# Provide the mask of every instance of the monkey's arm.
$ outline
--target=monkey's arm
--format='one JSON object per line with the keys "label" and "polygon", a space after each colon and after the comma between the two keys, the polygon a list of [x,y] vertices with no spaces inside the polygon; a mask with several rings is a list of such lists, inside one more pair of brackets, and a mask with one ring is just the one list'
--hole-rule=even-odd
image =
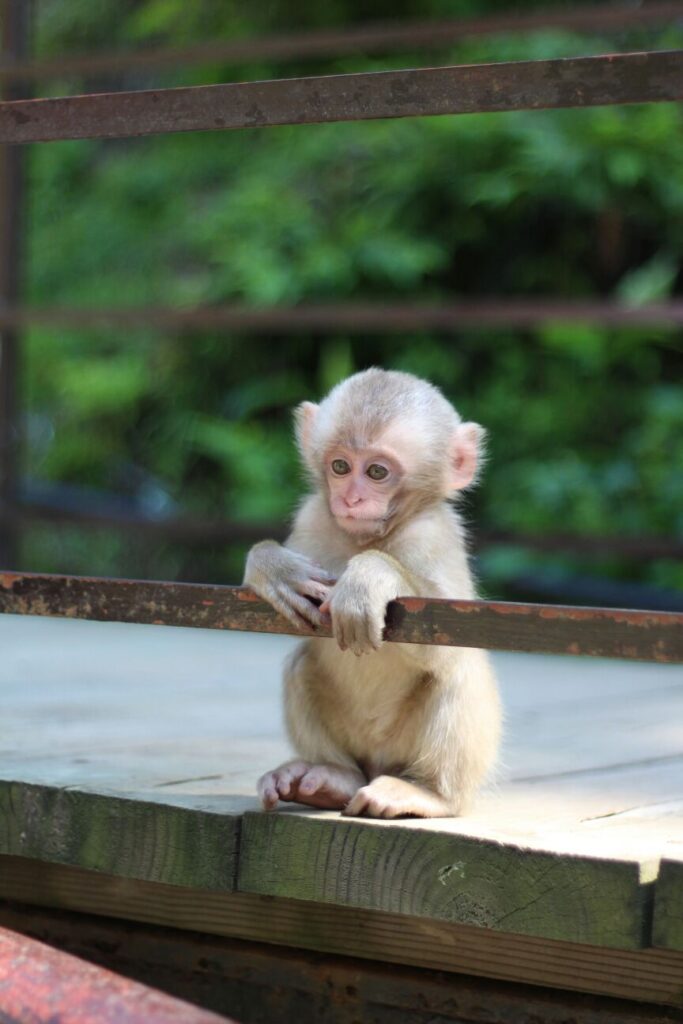
{"label": "monkey's arm", "polygon": [[[321,610],[331,614],[334,637],[342,650],[349,650],[358,655],[379,649],[382,643],[387,603],[399,596],[426,596],[434,590],[434,585],[414,574],[395,558],[383,551],[372,549],[359,553],[350,559],[344,571]],[[413,653],[411,644],[410,658],[424,663],[431,659],[433,652],[419,648]]]}
{"label": "monkey's arm", "polygon": [[308,632],[319,626],[328,625],[328,620],[319,610],[318,605],[328,597],[333,580],[326,571],[309,558],[274,541],[263,541],[253,547],[249,553],[245,567],[244,584],[250,587],[262,598],[270,603],[278,612],[299,629]]}

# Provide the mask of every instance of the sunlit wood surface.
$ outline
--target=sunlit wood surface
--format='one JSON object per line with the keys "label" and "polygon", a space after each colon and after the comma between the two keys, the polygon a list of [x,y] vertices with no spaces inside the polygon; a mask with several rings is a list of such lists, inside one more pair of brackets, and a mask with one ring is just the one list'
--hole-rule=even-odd
{"label": "sunlit wood surface", "polygon": [[[259,812],[254,793],[256,776],[289,755],[280,715],[280,664],[295,640],[278,636],[9,616],[0,618],[2,719],[0,775],[0,895],[90,911],[126,916],[199,929],[198,908],[214,907],[223,924],[204,920],[206,931],[243,935],[248,937],[338,951],[341,915],[358,911],[360,924],[348,927],[347,953],[376,956],[384,940],[388,958],[424,964],[425,950],[402,937],[398,954],[387,922],[420,919],[433,936],[458,927],[465,936],[537,943],[540,938],[587,949],[585,970],[600,948],[643,955],[672,957],[671,976],[683,976],[680,898],[683,875],[683,671],[677,666],[516,654],[495,654],[507,713],[506,740],[500,775],[467,818],[431,821],[373,822],[292,807],[270,816]],[[292,934],[292,909],[310,906],[309,941],[301,936],[302,911]],[[271,897],[272,911],[259,918],[262,897]],[[624,971],[634,985],[638,972],[633,965]],[[533,957],[525,946],[523,978]],[[372,952],[363,951],[364,938],[372,934]],[[613,964],[602,973],[616,985]],[[506,959],[497,948],[498,977]],[[444,952],[433,958],[443,970]],[[460,935],[462,956],[470,948]]]}

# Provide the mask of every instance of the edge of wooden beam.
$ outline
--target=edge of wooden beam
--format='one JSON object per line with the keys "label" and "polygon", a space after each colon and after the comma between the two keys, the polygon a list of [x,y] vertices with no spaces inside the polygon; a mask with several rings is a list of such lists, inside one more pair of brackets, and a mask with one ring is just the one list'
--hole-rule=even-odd
{"label": "edge of wooden beam", "polygon": [[235,887],[242,806],[253,802],[235,796],[233,808],[225,799],[220,811],[209,811],[201,807],[201,799],[186,798],[186,803],[134,798],[115,794],[0,779],[0,853],[114,874],[120,877],[178,885],[191,885],[219,891],[231,891]]}
{"label": "edge of wooden beam", "polygon": [[625,949],[640,949],[650,944],[650,919],[656,863],[646,860],[620,860],[531,849],[456,833],[398,823],[353,821],[307,814],[246,812],[243,818],[237,889],[242,892],[411,916],[548,939]]}
{"label": "edge of wooden beam", "polygon": [[[619,950],[494,931],[484,928],[375,911],[244,893],[215,893],[119,878],[65,866],[0,856],[0,898],[32,905],[160,926],[172,930],[165,938],[182,931],[357,958],[365,960],[527,984],[672,1005],[683,1004],[683,953],[657,949]],[[0,904],[0,921],[18,929],[21,925],[21,908]]]}
{"label": "edge of wooden beam", "polygon": [[[679,858],[663,858],[660,864],[660,869],[655,894],[653,925],[653,946],[674,950],[683,951],[683,852]],[[683,971],[682,973],[682,990],[683,988]]]}

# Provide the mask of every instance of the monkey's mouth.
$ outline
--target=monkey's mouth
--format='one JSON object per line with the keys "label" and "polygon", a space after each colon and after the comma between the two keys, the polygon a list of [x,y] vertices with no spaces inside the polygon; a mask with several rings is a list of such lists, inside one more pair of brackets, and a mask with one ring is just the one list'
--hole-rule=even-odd
{"label": "monkey's mouth", "polygon": [[367,517],[347,515],[343,516],[334,516],[340,526],[349,533],[360,534],[374,534],[383,533],[386,529],[390,519],[389,515],[374,517]]}

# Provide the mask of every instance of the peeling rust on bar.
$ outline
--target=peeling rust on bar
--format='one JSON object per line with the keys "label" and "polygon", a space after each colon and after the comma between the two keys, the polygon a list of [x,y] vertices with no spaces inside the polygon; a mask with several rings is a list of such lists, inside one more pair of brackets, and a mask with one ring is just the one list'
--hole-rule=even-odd
{"label": "peeling rust on bar", "polygon": [[0,1020],[9,1024],[96,1024],[222,1024],[229,1024],[232,1019],[209,1012],[160,991],[5,928],[0,928]]}
{"label": "peeling rust on bar", "polygon": [[[662,662],[683,662],[683,613],[597,608],[409,597],[389,603],[385,639],[396,642],[610,657]],[[294,634],[295,629],[249,589],[210,585],[9,573],[0,574],[0,612],[189,627]],[[318,636],[330,636],[329,632],[319,631]]]}
{"label": "peeling rust on bar", "polygon": [[416,69],[99,94],[0,103],[0,143],[24,143],[72,139],[137,137],[162,133],[227,130],[266,126],[323,123],[371,119],[461,114],[465,113],[577,107],[611,104],[674,101],[683,99],[683,51],[660,51],[559,59]]}

